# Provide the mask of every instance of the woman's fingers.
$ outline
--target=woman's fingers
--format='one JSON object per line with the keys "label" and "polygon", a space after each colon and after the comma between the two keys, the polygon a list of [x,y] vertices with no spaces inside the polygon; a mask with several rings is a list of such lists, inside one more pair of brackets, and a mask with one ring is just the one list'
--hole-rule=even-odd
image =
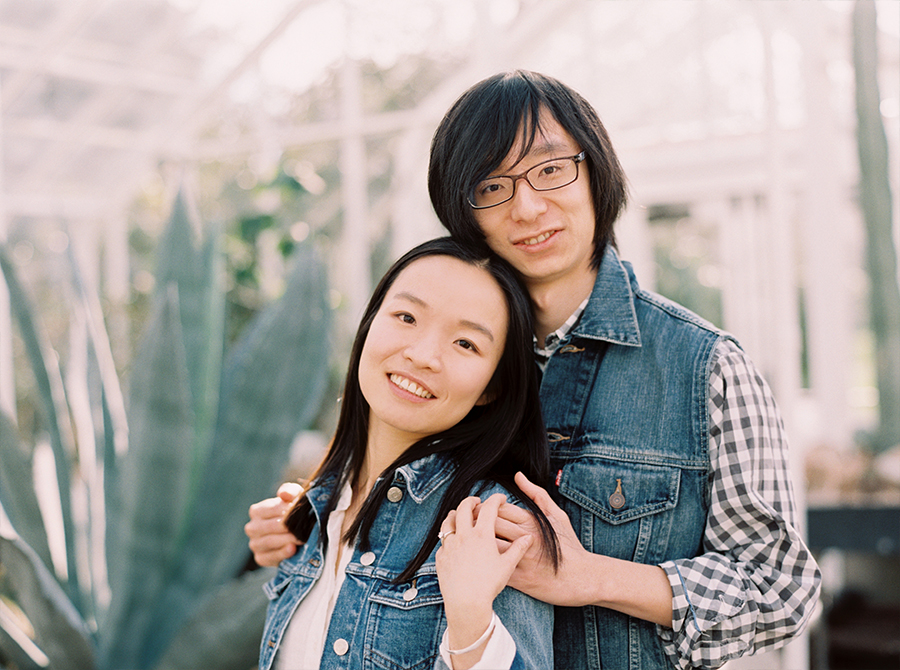
{"label": "woman's fingers", "polygon": [[473,496],[465,498],[458,506],[455,517],[455,528],[456,532],[464,532],[470,529],[474,526],[474,512],[475,508],[480,502],[479,498]]}

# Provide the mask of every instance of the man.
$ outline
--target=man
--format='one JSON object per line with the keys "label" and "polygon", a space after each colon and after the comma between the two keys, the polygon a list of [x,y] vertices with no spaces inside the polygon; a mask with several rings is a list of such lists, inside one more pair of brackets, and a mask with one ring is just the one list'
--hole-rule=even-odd
{"label": "man", "polygon": [[[519,565],[509,584],[557,607],[554,647],[557,668],[627,669],[717,667],[735,656],[779,646],[806,626],[819,592],[820,572],[797,531],[782,423],[767,385],[733,339],[680,306],[640,289],[630,267],[617,258],[613,225],[626,203],[626,180],[606,132],[592,107],[578,94],[556,80],[531,72],[502,73],[476,84],[451,107],[433,137],[428,187],[437,215],[452,234],[469,243],[486,245],[518,269],[535,306],[535,354],[543,371],[541,399],[557,481],[549,492],[521,478],[520,485],[551,518],[563,544],[559,572],[540,560],[537,542]],[[294,550],[278,519],[295,491],[282,491],[282,497],[253,505],[247,529],[257,561],[271,566]],[[529,515],[507,504],[496,529],[498,537],[509,542],[534,529]]]}

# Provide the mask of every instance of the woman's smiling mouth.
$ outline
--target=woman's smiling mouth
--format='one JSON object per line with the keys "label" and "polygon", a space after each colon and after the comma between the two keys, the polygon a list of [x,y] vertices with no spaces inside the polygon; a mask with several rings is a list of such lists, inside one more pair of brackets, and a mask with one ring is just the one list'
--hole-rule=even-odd
{"label": "woman's smiling mouth", "polygon": [[393,372],[389,377],[392,383],[402,389],[414,394],[419,397],[426,399],[434,398],[435,396],[428,391],[417,384]]}

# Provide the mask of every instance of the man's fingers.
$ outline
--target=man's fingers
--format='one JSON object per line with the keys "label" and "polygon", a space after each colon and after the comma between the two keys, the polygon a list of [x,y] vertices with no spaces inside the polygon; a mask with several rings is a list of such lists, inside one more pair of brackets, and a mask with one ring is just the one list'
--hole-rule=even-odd
{"label": "man's fingers", "polygon": [[292,503],[303,490],[302,486],[296,482],[284,482],[279,488],[277,492],[277,496],[281,501]]}
{"label": "man's fingers", "polygon": [[290,545],[296,546],[300,543],[294,535],[290,533],[280,533],[274,534],[260,535],[250,540],[248,544],[253,553],[267,553],[284,550]]}
{"label": "man's fingers", "polygon": [[529,534],[533,531],[532,524],[524,524],[512,523],[502,518],[498,517],[494,525],[494,532],[496,537],[503,539],[509,542],[513,542],[524,535]]}
{"label": "man's fingers", "polygon": [[293,555],[297,549],[297,544],[292,543],[285,545],[280,549],[267,552],[254,552],[254,559],[259,566],[263,567],[276,567],[282,561]]}
{"label": "man's fingers", "polygon": [[549,494],[545,489],[532,483],[522,472],[518,472],[515,476],[515,480],[521,489],[528,497],[532,499],[545,514],[549,519],[555,511],[561,511]]}
{"label": "man's fingers", "polygon": [[277,497],[263,500],[251,505],[248,512],[251,519],[265,520],[268,519],[280,519],[290,507],[286,502]]}
{"label": "man's fingers", "polygon": [[530,512],[524,509],[510,503],[503,503],[498,510],[498,518],[505,520],[513,524],[526,524],[532,520],[532,516]]}

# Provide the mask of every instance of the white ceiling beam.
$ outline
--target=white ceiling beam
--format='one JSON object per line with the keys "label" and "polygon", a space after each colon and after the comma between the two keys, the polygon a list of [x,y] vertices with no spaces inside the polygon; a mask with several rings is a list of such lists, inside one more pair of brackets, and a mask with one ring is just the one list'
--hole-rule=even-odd
{"label": "white ceiling beam", "polygon": [[31,44],[37,46],[28,54],[27,65],[15,73],[4,83],[2,109],[5,110],[19,98],[34,78],[64,49],[67,42],[98,10],[108,0],[83,0],[77,3],[62,2],[56,5],[61,8],[54,23],[39,32]]}

